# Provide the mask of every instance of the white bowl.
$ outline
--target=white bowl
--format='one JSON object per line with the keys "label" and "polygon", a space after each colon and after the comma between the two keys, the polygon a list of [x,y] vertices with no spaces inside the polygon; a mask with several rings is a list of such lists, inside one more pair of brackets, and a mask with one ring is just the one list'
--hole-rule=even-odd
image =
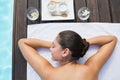
{"label": "white bowl", "polygon": [[78,15],[79,19],[83,20],[87,20],[90,16],[90,12],[91,13],[89,8],[85,7],[83,7],[78,10]]}
{"label": "white bowl", "polygon": [[50,2],[50,4],[49,2],[47,6],[50,13],[55,13],[56,11],[56,4],[52,2]]}
{"label": "white bowl", "polygon": [[59,6],[59,11],[62,13],[66,13],[68,9],[67,4],[63,3],[62,2]]}
{"label": "white bowl", "polygon": [[39,17],[39,13],[37,9],[33,7],[29,7],[26,12],[26,14],[28,19],[33,21],[38,19]]}

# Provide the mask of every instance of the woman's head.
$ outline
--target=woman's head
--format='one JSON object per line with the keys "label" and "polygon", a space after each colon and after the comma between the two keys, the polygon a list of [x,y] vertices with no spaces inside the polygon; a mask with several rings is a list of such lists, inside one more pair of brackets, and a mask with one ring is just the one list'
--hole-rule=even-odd
{"label": "woman's head", "polygon": [[59,48],[61,48],[61,54],[59,55],[62,59],[62,57],[70,60],[77,60],[81,57],[83,57],[88,49],[89,45],[88,41],[87,43],[85,39],[82,39],[80,35],[75,32],[70,30],[68,30],[60,32],[56,38],[56,39],[57,40],[53,41],[59,45]]}

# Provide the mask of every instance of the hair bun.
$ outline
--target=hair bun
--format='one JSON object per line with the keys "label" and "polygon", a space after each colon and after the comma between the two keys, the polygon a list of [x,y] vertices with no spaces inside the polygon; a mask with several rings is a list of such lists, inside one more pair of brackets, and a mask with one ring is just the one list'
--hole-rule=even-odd
{"label": "hair bun", "polygon": [[85,47],[83,48],[82,53],[80,57],[83,57],[87,51],[89,47],[89,43],[85,40],[87,39],[83,39],[83,43]]}

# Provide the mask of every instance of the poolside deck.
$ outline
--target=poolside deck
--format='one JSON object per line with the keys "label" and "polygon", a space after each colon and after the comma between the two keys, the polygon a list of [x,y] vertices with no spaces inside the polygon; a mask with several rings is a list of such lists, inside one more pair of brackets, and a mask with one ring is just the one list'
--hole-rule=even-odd
{"label": "poolside deck", "polygon": [[[41,19],[41,15],[38,20],[34,21],[31,21],[27,19],[25,13],[27,8],[30,7],[36,7],[39,11],[40,13],[41,11],[41,3],[40,1],[42,0],[14,0],[14,18],[13,35],[13,54],[12,59],[13,57],[12,64],[13,69],[12,72],[12,80],[26,80],[26,64],[27,66],[26,62],[21,54],[21,53],[18,47],[17,43],[20,38],[24,38],[27,37],[27,25],[30,24],[45,23],[50,22],[54,23],[52,22],[62,22],[64,21],[42,21]],[[103,22],[116,23],[120,23],[120,8],[119,3],[120,5],[120,0],[74,0],[75,14],[75,19],[73,20],[65,20],[64,22],[85,22],[83,23],[90,22]],[[82,21],[78,18],[77,13],[77,12],[80,7],[83,7],[86,6],[90,8],[92,13],[89,19],[85,21]]]}

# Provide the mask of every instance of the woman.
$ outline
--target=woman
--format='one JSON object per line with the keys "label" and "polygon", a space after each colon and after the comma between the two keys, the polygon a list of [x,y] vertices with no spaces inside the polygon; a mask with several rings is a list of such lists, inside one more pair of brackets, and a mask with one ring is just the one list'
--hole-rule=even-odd
{"label": "woman", "polygon": [[[18,43],[20,49],[24,57],[31,65],[41,77],[44,80],[98,80],[98,74],[100,70],[104,64],[108,59],[112,53],[115,47],[117,40],[118,39],[114,36],[99,36],[88,39],[82,39],[76,32],[68,30],[67,30],[59,33],[53,42],[51,42],[35,39],[20,39]],[[38,48],[50,48],[52,55],[52,59],[61,63],[61,66],[57,67],[53,67],[49,62],[40,55],[38,53],[36,50]],[[88,49],[89,45],[99,45],[100,47],[98,51],[91,57],[87,60],[85,64],[77,64],[77,60],[81,57],[83,57]]]}

